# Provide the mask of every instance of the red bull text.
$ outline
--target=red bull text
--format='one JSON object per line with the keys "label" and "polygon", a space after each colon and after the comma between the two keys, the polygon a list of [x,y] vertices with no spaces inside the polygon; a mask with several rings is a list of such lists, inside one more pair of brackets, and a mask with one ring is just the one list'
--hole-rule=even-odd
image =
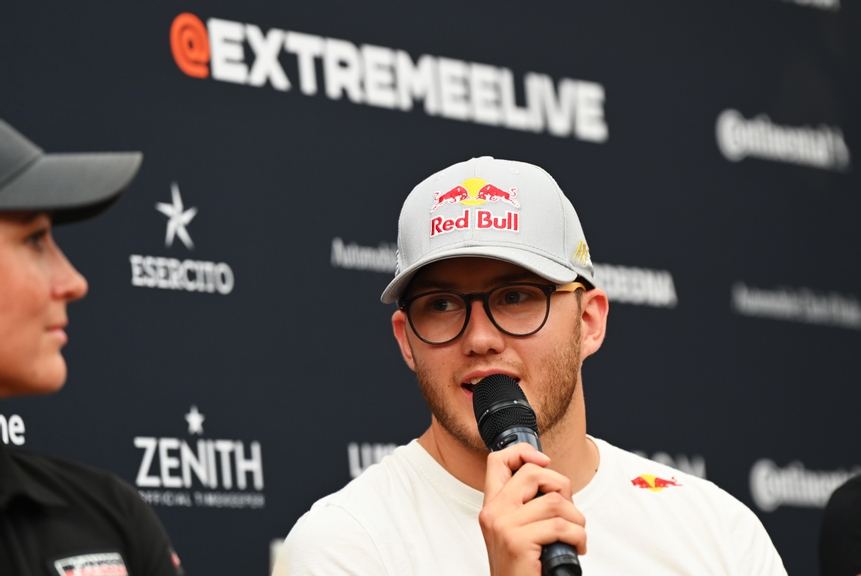
{"label": "red bull text", "polygon": [[519,215],[514,212],[506,211],[504,216],[500,217],[494,216],[490,210],[477,210],[473,219],[473,212],[469,209],[464,209],[462,216],[455,218],[446,218],[439,216],[432,218],[430,236],[434,236],[457,230],[464,230],[472,228],[471,222],[475,221],[475,229],[500,230],[519,232]]}

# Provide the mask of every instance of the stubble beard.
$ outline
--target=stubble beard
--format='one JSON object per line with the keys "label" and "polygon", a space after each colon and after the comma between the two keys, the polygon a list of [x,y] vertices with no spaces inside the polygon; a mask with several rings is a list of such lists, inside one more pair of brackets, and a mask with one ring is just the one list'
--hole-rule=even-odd
{"label": "stubble beard", "polygon": [[[541,367],[536,382],[524,368],[515,371],[542,392],[540,397],[533,391],[529,401],[536,413],[539,432],[544,439],[553,433],[558,425],[565,417],[573,400],[580,371],[580,328],[578,322],[574,332],[568,340],[561,343],[558,349],[546,355],[535,365]],[[445,385],[434,384],[430,369],[413,354],[416,361],[416,375],[420,389],[434,417],[446,431],[470,451],[486,454],[488,449],[478,433],[477,426],[474,420],[468,423],[459,421],[455,412],[448,405]]]}

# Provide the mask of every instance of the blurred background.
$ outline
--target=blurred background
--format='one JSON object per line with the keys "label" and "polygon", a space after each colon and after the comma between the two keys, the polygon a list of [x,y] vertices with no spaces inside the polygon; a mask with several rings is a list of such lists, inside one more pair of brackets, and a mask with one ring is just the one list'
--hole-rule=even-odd
{"label": "blurred background", "polygon": [[145,159],[138,177],[113,209],[95,221],[58,229],[57,240],[90,283],[90,294],[70,309],[69,380],[59,395],[0,403],[2,441],[108,468],[137,487],[163,520],[188,574],[268,574],[272,546],[313,503],[425,429],[431,417],[390,333],[391,307],[378,300],[393,271],[399,207],[415,183],[451,163],[482,155],[533,162],[551,172],[576,208],[588,237],[599,283],[612,297],[608,339],[583,368],[590,434],[715,482],[758,513],[792,575],[818,574],[816,550],[822,508],[833,488],[861,470],[861,395],[860,138],[861,126],[861,16],[857,5],[839,0],[587,3],[455,2],[138,2],[6,2],[0,8],[0,116],[48,152],[143,150]]}

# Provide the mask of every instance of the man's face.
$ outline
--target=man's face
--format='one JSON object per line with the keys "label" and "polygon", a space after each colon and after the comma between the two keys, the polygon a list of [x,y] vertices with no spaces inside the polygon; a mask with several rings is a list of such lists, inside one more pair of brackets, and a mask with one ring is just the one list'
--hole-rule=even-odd
{"label": "man's face", "polygon": [[[480,452],[488,451],[479,435],[472,405],[472,390],[478,381],[491,374],[503,373],[516,378],[537,414],[539,430],[543,435],[551,432],[567,412],[576,388],[580,369],[580,310],[577,294],[560,292],[552,295],[550,314],[545,326],[537,333],[526,337],[509,336],[498,330],[487,316],[480,301],[473,301],[471,315],[465,332],[455,341],[442,345],[430,345],[418,339],[407,323],[402,330],[403,336],[398,338],[407,361],[416,372],[421,390],[433,414],[444,429],[469,449]],[[518,266],[497,260],[481,258],[455,258],[434,263],[422,269],[411,282],[407,296],[435,289],[449,289],[464,293],[484,292],[507,282],[522,281],[552,284]],[[394,318],[396,336],[399,321],[407,322],[403,312],[398,312]]]}
{"label": "man's face", "polygon": [[87,282],[71,265],[54,242],[51,233],[51,220],[46,214],[29,212],[0,212],[0,396],[9,396],[52,392],[60,388],[66,379],[66,365],[60,350],[67,340],[64,329],[68,322],[66,312],[66,303],[83,297],[87,290]]}

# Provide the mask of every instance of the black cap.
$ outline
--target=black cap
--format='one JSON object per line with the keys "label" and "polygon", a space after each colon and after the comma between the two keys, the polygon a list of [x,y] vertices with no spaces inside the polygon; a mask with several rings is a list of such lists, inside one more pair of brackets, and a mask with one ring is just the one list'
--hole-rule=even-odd
{"label": "black cap", "polygon": [[81,220],[97,215],[113,203],[130,183],[139,169],[143,156],[141,152],[74,153],[47,154],[4,121],[0,119],[0,211],[49,211],[54,214],[53,221],[58,224]]}

